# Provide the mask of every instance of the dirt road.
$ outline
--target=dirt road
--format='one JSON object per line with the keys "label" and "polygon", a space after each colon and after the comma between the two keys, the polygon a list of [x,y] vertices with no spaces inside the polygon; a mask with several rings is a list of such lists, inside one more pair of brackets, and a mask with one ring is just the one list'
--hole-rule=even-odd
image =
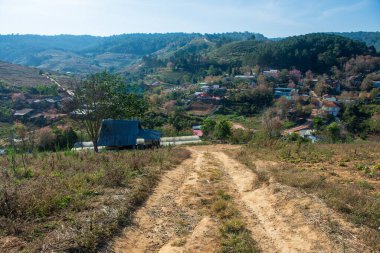
{"label": "dirt road", "polygon": [[[230,146],[198,146],[187,148],[192,152],[192,156],[175,169],[167,172],[158,186],[147,202],[135,215],[134,224],[126,229],[121,236],[114,241],[113,250],[118,253],[123,252],[133,253],[144,252],[178,253],[187,252],[217,252],[220,246],[220,233],[218,229],[218,219],[214,217],[208,205],[216,188],[222,188],[231,195],[244,220],[246,228],[250,231],[252,237],[257,243],[262,252],[370,252],[357,238],[358,230],[327,207],[317,198],[298,191],[293,188],[284,186],[270,180],[264,184],[259,184],[256,174],[245,166],[232,158],[224,151],[238,148]],[[276,163],[254,161],[258,170],[267,170]]]}

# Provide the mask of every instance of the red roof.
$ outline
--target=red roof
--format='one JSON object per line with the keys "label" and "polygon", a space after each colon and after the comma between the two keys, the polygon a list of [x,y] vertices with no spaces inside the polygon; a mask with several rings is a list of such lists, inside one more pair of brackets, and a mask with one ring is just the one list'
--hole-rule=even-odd
{"label": "red roof", "polygon": [[326,107],[339,107],[337,104],[331,101],[323,101],[323,106]]}
{"label": "red roof", "polygon": [[193,135],[201,137],[203,136],[203,131],[201,130],[193,130]]}

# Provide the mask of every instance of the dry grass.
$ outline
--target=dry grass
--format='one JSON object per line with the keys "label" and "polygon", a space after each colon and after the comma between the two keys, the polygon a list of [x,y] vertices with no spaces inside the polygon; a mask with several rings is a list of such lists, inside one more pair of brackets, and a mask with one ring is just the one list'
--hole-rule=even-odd
{"label": "dry grass", "polygon": [[94,252],[108,238],[114,234],[122,225],[127,225],[135,208],[143,203],[158,181],[161,171],[174,166],[189,156],[189,152],[183,149],[160,149],[156,150],[104,153],[75,153],[71,152],[53,153],[38,153],[26,156],[24,165],[19,155],[12,155],[0,158],[0,240],[8,238],[18,238],[14,246],[15,251],[33,252],[38,251],[73,251]]}
{"label": "dry grass", "polygon": [[[276,142],[271,146],[259,146],[251,145],[243,149],[235,157],[256,172],[260,181],[266,182],[270,177],[283,184],[298,188],[315,195],[324,200],[329,207],[341,213],[349,220],[354,223],[369,228],[363,238],[376,252],[380,251],[380,233],[378,229],[380,225],[380,143],[332,144],[293,144]],[[254,163],[255,159],[275,161],[279,165],[270,167],[266,171],[258,173]]]}
{"label": "dry grass", "polygon": [[219,251],[221,253],[254,253],[261,252],[256,242],[252,238],[250,232],[246,228],[243,219],[240,214],[240,213],[232,199],[230,195],[226,194],[224,191],[220,190],[215,193],[214,200],[211,207],[212,213],[217,216],[220,221],[220,225],[219,229],[221,238],[221,247]]}
{"label": "dry grass", "polygon": [[204,197],[200,200],[198,208],[199,210],[204,209],[206,214],[216,219],[218,224],[218,230],[219,234],[218,239],[219,248],[214,251],[222,253],[254,253],[261,252],[256,241],[252,237],[251,232],[246,227],[246,225],[237,205],[232,196],[227,193],[231,191],[226,183],[226,179],[223,171],[221,168],[222,164],[209,153],[205,153],[205,157],[207,161],[204,168],[198,173],[199,177],[206,181],[201,190],[203,195],[207,194],[206,198]]}

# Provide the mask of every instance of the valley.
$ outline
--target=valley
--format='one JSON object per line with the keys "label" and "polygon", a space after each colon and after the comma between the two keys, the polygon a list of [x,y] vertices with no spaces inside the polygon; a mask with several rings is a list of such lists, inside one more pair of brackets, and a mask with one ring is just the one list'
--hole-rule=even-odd
{"label": "valley", "polygon": [[149,34],[125,34],[106,37],[65,35],[51,36],[27,35],[0,35],[0,252],[157,252],[166,253],[205,252],[228,253],[277,252],[378,252],[380,237],[380,180],[380,56],[378,50],[379,32],[335,33],[314,33],[271,40],[260,33],[232,32],[212,34],[184,33]]}

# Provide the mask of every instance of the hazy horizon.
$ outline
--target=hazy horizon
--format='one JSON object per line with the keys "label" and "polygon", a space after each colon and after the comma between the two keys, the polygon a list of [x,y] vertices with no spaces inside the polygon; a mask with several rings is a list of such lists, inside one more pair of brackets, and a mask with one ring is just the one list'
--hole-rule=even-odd
{"label": "hazy horizon", "polygon": [[343,32],[337,31],[317,32],[313,32],[301,34],[297,34],[285,36],[277,37],[271,37],[264,34],[253,31],[237,31],[215,32],[206,33],[196,32],[183,32],[177,31],[179,32],[158,32],[156,33],[142,32],[124,33],[105,35],[81,34],[39,34],[27,33],[23,34],[19,33],[0,34],[1,35],[10,35],[29,36],[27,35],[36,36],[47,36],[45,37],[54,36],[82,36],[103,37],[107,37],[123,35],[144,34],[173,34],[177,33],[190,34],[202,34],[200,35],[211,34],[235,33],[246,33],[244,32],[252,33],[256,33],[261,34],[267,38],[272,39],[289,37],[294,36],[305,35],[313,33],[348,33],[365,32],[369,32],[380,33],[380,31],[353,31]]}
{"label": "hazy horizon", "polygon": [[242,0],[210,0],[206,1],[198,0],[190,0],[185,3],[171,0],[154,1],[150,0],[111,0],[107,1],[97,0],[0,0],[0,34],[77,35],[107,36],[123,34],[140,33],[171,33],[175,32],[194,33],[220,33],[236,31],[260,33],[269,38],[283,37],[318,32],[380,31],[380,20],[378,16],[380,9],[380,1],[376,0],[339,0],[335,1],[323,0],[317,2],[309,0],[301,2],[293,0],[256,0],[252,1]]}

